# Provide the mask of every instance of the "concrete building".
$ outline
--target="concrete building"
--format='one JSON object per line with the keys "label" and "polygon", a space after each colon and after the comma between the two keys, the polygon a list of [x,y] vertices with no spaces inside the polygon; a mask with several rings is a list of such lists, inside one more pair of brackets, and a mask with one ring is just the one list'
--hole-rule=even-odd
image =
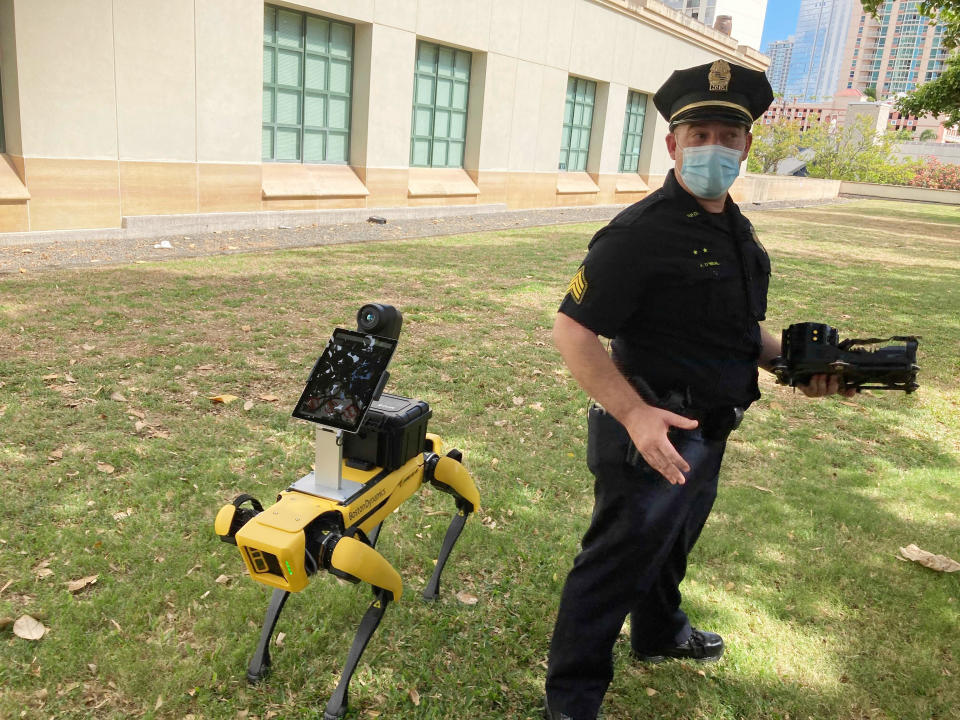
{"label": "concrete building", "polygon": [[840,87],[864,90],[873,86],[879,99],[894,99],[900,94],[911,91],[921,84],[937,78],[943,70],[948,51],[942,44],[944,24],[930,25],[929,19],[920,14],[917,0],[888,0],[882,7],[877,18],[863,11],[860,2],[856,3],[853,21],[850,25],[845,49]]}
{"label": "concrete building", "polygon": [[762,35],[767,5],[767,0],[665,0],[666,4],[713,28],[718,18],[726,16],[732,20],[732,28],[730,35],[743,45],[759,49]]}
{"label": "concrete building", "polygon": [[124,227],[131,218],[291,210],[459,205],[505,205],[512,208],[632,202],[659,185],[671,164],[663,139],[668,128],[652,107],[651,95],[674,69],[724,59],[763,71],[767,57],[655,0],[300,0],[296,2],[251,0],[0,0],[0,74],[4,162],[0,164],[0,232]]}
{"label": "concrete building", "polygon": [[801,0],[791,61],[784,96],[791,102],[823,101],[832,96],[839,87],[840,71],[854,0]]}
{"label": "concrete building", "polygon": [[926,117],[919,119],[913,116],[901,117],[889,103],[869,102],[863,92],[857,89],[845,89],[822,101],[794,102],[784,98],[776,100],[758,122],[765,124],[771,124],[782,120],[799,122],[802,131],[815,124],[825,124],[835,127],[843,127],[851,113],[850,108],[855,105],[859,113],[863,115],[865,106],[886,108],[878,117],[882,118],[881,129],[893,131],[909,130],[917,141],[926,129],[935,132],[935,142],[950,141],[950,135],[937,118]]}
{"label": "concrete building", "polygon": [[790,36],[786,40],[774,41],[768,44],[765,53],[770,59],[770,64],[766,72],[775,95],[783,96],[786,89],[787,78],[791,62],[794,41],[794,37]]}

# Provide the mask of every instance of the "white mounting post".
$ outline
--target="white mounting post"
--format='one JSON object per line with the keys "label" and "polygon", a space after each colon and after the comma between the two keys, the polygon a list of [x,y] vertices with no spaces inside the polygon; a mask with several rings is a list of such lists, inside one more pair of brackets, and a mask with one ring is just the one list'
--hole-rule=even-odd
{"label": "white mounting post", "polygon": [[315,442],[315,467],[314,472],[307,474],[290,487],[295,490],[320,497],[344,501],[363,488],[363,484],[344,479],[342,475],[343,451],[343,430],[317,424]]}

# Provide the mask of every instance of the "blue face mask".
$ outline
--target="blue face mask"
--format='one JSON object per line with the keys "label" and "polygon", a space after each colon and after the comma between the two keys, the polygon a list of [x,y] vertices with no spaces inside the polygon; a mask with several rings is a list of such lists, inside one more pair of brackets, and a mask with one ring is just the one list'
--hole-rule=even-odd
{"label": "blue face mask", "polygon": [[682,163],[679,172],[684,183],[693,195],[706,199],[717,199],[722,198],[738,176],[741,162],[742,151],[719,145],[708,145],[682,148]]}

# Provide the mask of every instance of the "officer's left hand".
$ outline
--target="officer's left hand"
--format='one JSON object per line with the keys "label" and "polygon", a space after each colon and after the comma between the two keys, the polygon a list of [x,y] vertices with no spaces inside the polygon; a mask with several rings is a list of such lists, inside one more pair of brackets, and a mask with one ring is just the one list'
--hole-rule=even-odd
{"label": "officer's left hand", "polygon": [[852,397],[856,394],[856,388],[841,389],[838,375],[826,374],[818,374],[811,377],[810,382],[805,385],[796,385],[807,397],[822,397],[835,394],[839,394],[847,398]]}

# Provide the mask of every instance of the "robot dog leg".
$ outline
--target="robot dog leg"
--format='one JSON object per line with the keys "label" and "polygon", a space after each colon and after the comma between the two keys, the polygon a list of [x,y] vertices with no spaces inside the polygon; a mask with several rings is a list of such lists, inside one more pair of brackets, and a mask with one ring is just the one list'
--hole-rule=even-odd
{"label": "robot dog leg", "polygon": [[461,463],[463,454],[454,449],[443,458],[434,453],[432,462],[428,461],[426,468],[426,476],[433,486],[454,496],[457,509],[445,535],[433,574],[423,592],[422,597],[427,600],[435,600],[439,595],[440,577],[449,556],[466,523],[467,516],[479,508],[479,494],[473,481],[466,469]]}

